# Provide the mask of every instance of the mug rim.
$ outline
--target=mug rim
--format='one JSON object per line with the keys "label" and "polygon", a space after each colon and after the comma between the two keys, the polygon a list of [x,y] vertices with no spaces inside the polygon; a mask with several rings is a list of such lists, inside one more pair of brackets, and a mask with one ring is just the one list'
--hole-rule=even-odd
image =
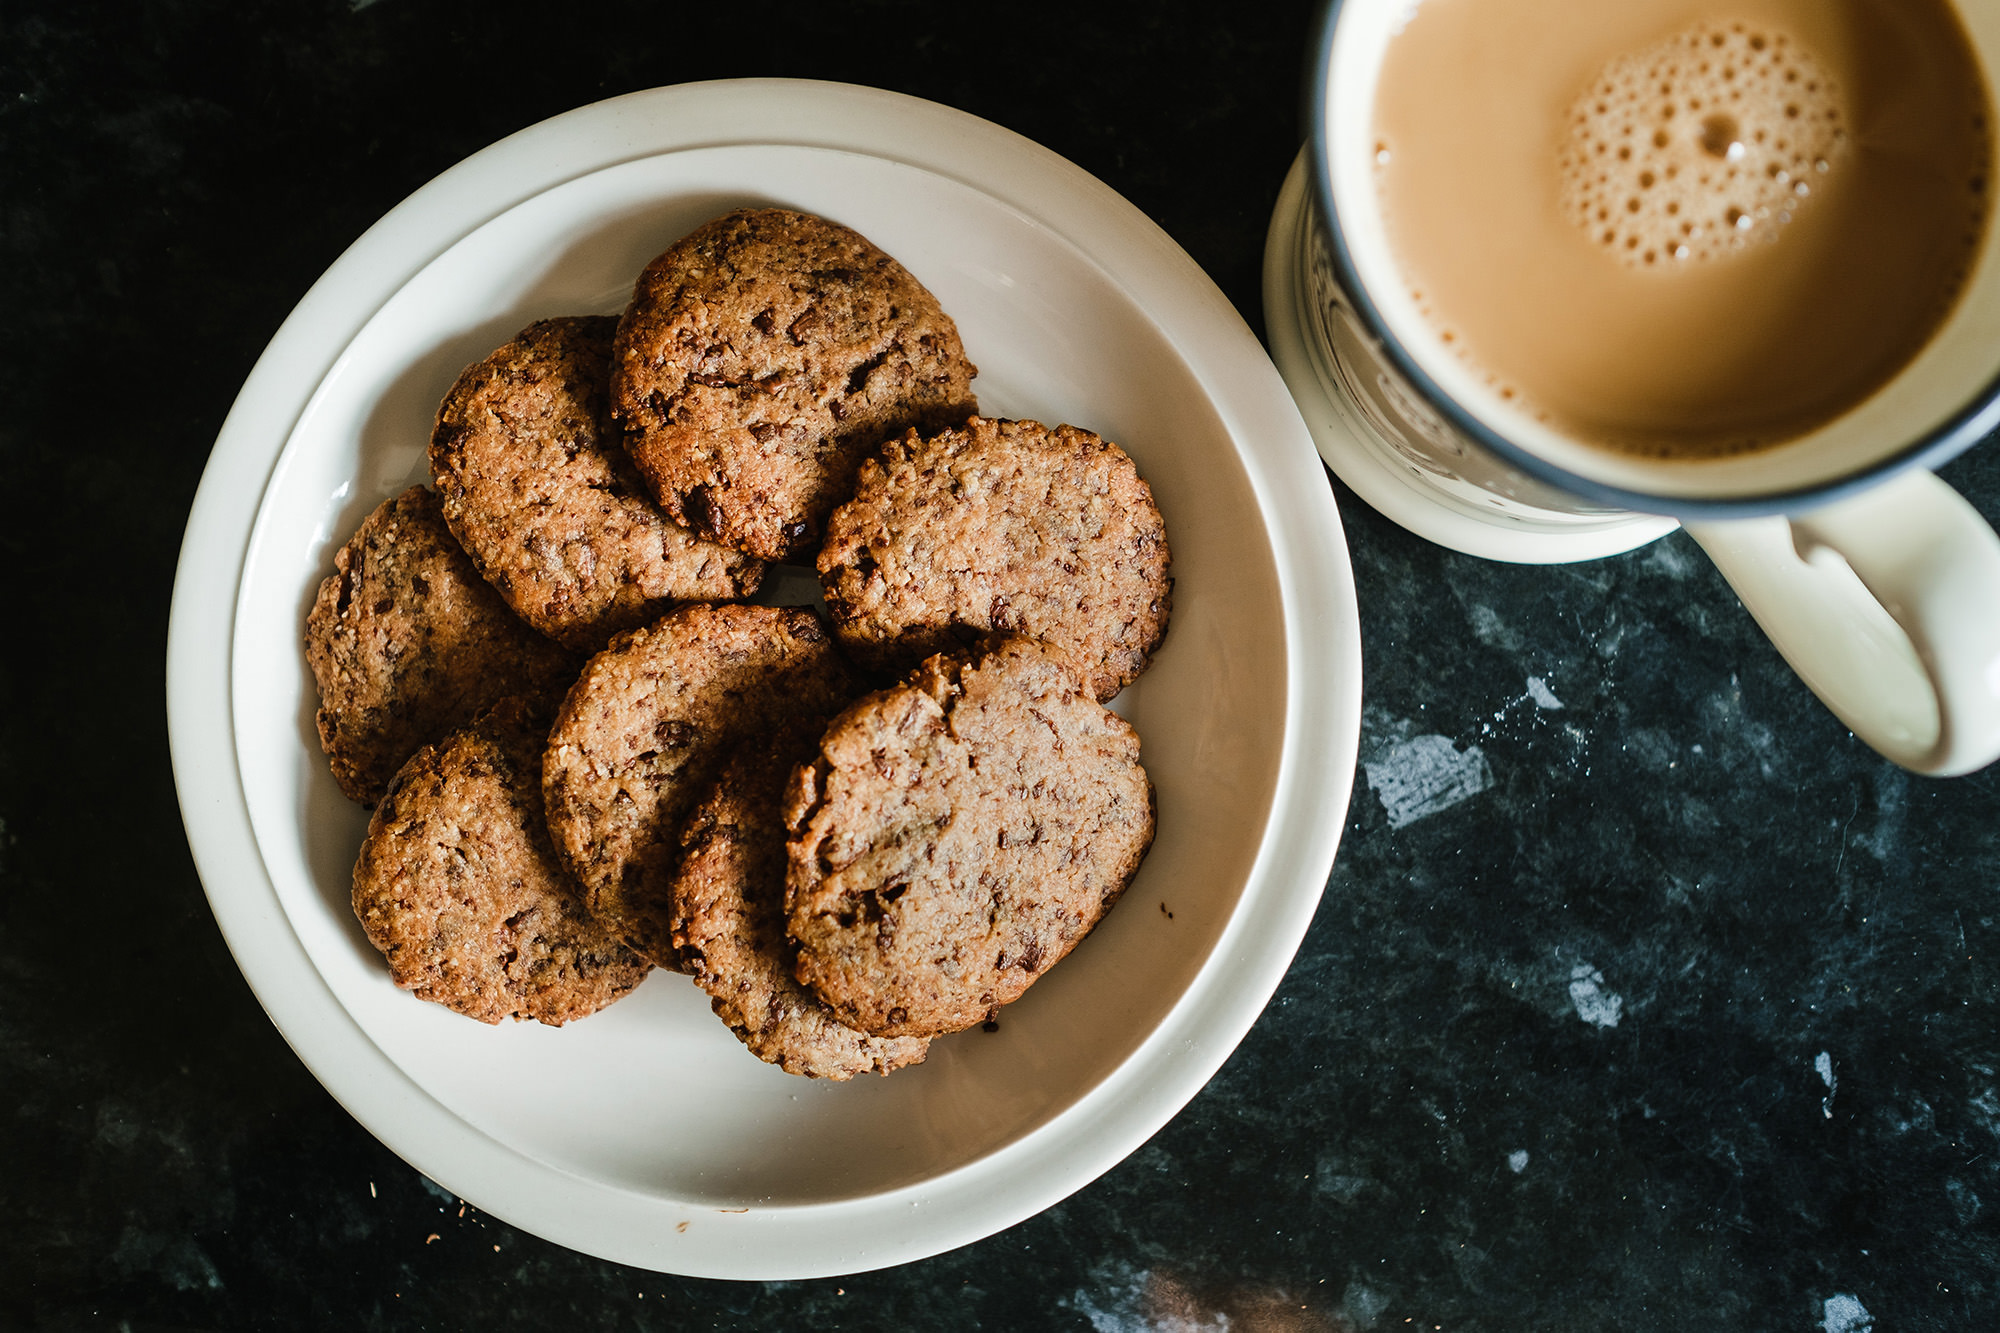
{"label": "mug rim", "polygon": [[[1470,412],[1435,381],[1391,329],[1359,275],[1333,198],[1327,109],[1337,21],[1350,0],[1326,0],[1314,41],[1306,111],[1314,196],[1341,292],[1383,353],[1428,407],[1440,413],[1461,435],[1521,473],[1583,499],[1623,509],[1667,515],[1686,521],[1744,518],[1796,512],[1843,499],[1911,467],[1933,470],[2000,431],[2000,368],[1957,409],[1908,444],[1846,475],[1787,489],[1713,498],[1665,495],[1595,480],[1552,462],[1512,442]],[[1988,229],[2000,223],[1989,213]]]}

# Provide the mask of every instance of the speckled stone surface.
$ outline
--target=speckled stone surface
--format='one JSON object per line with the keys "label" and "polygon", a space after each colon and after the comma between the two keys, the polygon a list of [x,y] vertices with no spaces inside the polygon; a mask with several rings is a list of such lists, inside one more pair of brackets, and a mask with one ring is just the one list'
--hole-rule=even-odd
{"label": "speckled stone surface", "polygon": [[[324,1092],[266,1020],[220,940],[184,841],[167,758],[161,675],[173,559],[208,449],[255,356],[318,274],[385,209],[470,151],[550,114],[632,88],[764,73],[872,83],[945,102],[1023,132],[1101,176],[1164,225],[1256,326],[1263,228],[1298,139],[1296,102],[1312,5],[800,3],[712,10],[621,4],[169,0],[143,7],[21,0],[0,10],[0,495],[0,625],[0,1329],[870,1328],[1148,1330],[1967,1330],[2000,1327],[2000,772],[1947,782],[1905,776],[1856,743],[1793,680],[1689,541],[1677,536],[1625,557],[1551,571],[1478,563],[1411,538],[1336,489],[1355,559],[1366,648],[1368,716],[1350,823],[1317,920],[1269,1009],[1210,1086],[1132,1157],[1048,1212],[973,1246],[888,1272],[792,1283],[738,1284],[665,1278],[567,1252],[461,1206],[381,1147]],[[1946,469],[1989,518],[2000,519],[2000,445]]]}

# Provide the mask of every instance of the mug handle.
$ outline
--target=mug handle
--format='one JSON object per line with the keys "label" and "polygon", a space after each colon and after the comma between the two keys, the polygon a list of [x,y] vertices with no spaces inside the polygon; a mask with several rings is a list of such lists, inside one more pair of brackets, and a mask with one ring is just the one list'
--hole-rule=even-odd
{"label": "mug handle", "polygon": [[1904,768],[1935,776],[1963,775],[2000,758],[2000,536],[1959,493],[1927,471],[1912,470],[1853,496],[1798,515],[1686,525],[1779,651],[1817,696],[1862,740]]}

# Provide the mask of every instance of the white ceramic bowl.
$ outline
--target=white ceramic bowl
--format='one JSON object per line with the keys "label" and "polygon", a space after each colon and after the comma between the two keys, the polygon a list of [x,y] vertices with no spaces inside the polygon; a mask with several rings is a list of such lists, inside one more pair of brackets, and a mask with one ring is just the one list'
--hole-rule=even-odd
{"label": "white ceramic bowl", "polygon": [[[606,1259],[678,1273],[749,1278],[802,1277],[886,1266],[961,1245],[1035,1213],[1109,1168],[1168,1120],[1220,1066],[1269,998],[1310,922],[1343,825],[1359,733],[1359,637],[1344,539],[1313,445],[1281,381],[1237,313],[1168,237],[1101,183],[1016,135],[929,103],[842,85],[747,80],[655,90],[580,109],[501,141],[428,184],[363,236],[306,296],[257,365],[222,430],[191,515],[177,577],[169,645],[169,723],[184,818],[215,916],[259,999],[302,1060],[367,1128],[427,1176],[514,1225]],[[457,372],[538,317],[619,310],[645,261],[701,221],[734,206],[769,202],[815,211],[856,227],[913,270],[960,323],[985,412],[1086,425],[1123,444],[1153,487],[1168,524],[1176,584],[1172,629],[1150,673],[1120,696],[1159,792],[1159,837],[1138,879],[1102,927],[986,1032],[941,1039],[922,1067],[839,1086],[788,1076],[744,1052],[685,977],[658,972],[612,1010],[565,1029],[479,1025],[397,991],[349,910],[349,876],[366,818],[335,789],[316,742],[301,624],[334,552],[373,506],[420,477],[434,407]]]}

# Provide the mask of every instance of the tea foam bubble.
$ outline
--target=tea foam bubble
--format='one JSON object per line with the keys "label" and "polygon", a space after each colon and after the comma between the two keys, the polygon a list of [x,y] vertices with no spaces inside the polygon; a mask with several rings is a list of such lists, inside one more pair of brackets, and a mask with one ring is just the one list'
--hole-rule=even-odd
{"label": "tea foam bubble", "polygon": [[1669,271],[1679,264],[1715,259],[1777,237],[1837,169],[1847,145],[1847,115],[1839,89],[1811,53],[1782,30],[1740,22],[1704,22],[1635,54],[1612,60],[1570,109],[1560,164],[1563,212],[1599,246],[1628,266]]}

